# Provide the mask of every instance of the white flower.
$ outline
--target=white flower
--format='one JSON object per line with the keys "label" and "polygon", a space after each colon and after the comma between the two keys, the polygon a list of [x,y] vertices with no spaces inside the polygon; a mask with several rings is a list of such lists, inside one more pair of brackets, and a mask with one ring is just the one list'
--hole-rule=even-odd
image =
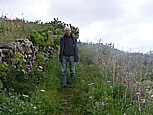
{"label": "white flower", "polygon": [[90,96],[88,97],[91,99],[94,97]]}
{"label": "white flower", "polygon": [[91,85],[94,85],[94,83],[91,83]]}
{"label": "white flower", "polygon": [[37,109],[37,107],[32,107],[35,109]]}
{"label": "white flower", "polygon": [[38,66],[39,69],[43,69],[43,67],[42,66]]}
{"label": "white flower", "polygon": [[42,66],[38,66],[38,70],[37,68],[38,72],[42,72],[43,71],[43,67]]}
{"label": "white flower", "polygon": [[92,84],[88,84],[88,86],[92,86]]}
{"label": "white flower", "polygon": [[28,95],[24,95],[24,94],[21,96],[28,98],[30,96]]}
{"label": "white flower", "polygon": [[107,81],[109,83],[112,81]]}
{"label": "white flower", "polygon": [[153,95],[150,96],[153,97]]}
{"label": "white flower", "polygon": [[142,102],[140,103],[145,104],[146,102],[146,100],[145,99],[141,99]]}
{"label": "white flower", "polygon": [[94,83],[90,83],[90,84],[87,85],[90,86],[94,85]]}
{"label": "white flower", "polygon": [[41,92],[45,92],[45,90],[40,90]]}

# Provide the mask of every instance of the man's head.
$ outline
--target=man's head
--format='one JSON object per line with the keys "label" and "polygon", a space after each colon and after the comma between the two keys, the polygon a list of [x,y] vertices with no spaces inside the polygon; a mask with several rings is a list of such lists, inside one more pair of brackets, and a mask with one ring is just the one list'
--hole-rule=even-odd
{"label": "man's head", "polygon": [[67,25],[64,29],[66,35],[70,36],[71,30],[72,29],[68,26]]}

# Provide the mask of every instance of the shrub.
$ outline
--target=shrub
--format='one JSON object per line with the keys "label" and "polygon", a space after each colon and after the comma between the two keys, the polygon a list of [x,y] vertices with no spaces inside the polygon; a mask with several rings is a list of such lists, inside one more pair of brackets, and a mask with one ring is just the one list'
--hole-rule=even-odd
{"label": "shrub", "polygon": [[30,40],[32,41],[35,46],[40,46],[38,47],[42,50],[46,47],[49,36],[47,32],[37,31],[35,31],[35,30],[31,32],[29,36],[30,36]]}

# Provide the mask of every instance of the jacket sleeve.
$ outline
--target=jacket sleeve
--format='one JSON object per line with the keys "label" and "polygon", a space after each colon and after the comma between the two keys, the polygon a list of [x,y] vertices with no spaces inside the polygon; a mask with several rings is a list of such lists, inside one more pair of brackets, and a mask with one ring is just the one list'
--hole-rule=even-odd
{"label": "jacket sleeve", "polygon": [[77,62],[78,62],[78,50],[77,45],[77,41],[76,37],[74,38],[75,42],[75,50],[74,61]]}

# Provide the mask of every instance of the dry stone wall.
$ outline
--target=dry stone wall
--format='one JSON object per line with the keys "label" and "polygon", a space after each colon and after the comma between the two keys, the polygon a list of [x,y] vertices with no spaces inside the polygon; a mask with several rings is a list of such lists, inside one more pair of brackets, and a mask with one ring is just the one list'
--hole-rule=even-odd
{"label": "dry stone wall", "polygon": [[[0,63],[6,62],[8,64],[12,64],[13,60],[14,57],[16,52],[19,52],[23,54],[24,56],[25,61],[29,61],[34,62],[36,58],[35,54],[36,56],[36,54],[39,50],[39,49],[36,45],[35,47],[31,41],[28,40],[30,39],[18,39],[14,42],[4,42],[0,43]],[[51,57],[55,51],[55,49],[51,47],[48,47],[48,49],[47,47],[42,55],[44,55],[45,59]]]}

